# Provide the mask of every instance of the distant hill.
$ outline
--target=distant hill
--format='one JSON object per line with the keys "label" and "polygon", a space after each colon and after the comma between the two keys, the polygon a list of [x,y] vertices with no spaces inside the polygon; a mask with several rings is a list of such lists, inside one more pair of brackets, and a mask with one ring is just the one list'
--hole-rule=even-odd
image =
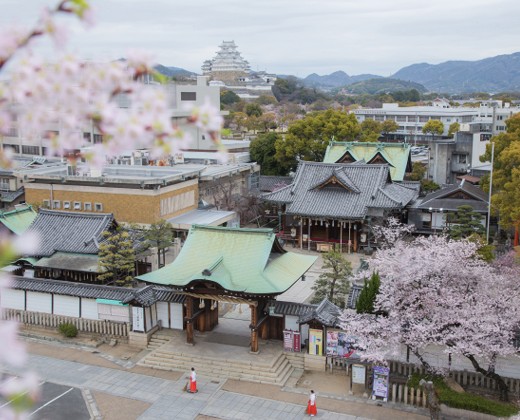
{"label": "distant hill", "polygon": [[435,65],[426,63],[414,64],[403,68],[390,77],[392,78],[420,83],[431,91],[453,93],[473,92],[480,91],[494,93],[508,91],[520,91],[520,52],[507,55],[501,55],[476,61],[449,61]]}
{"label": "distant hill", "polygon": [[198,74],[178,67],[166,66],[159,64],[154,67],[154,69],[165,76],[170,77],[188,77],[195,76]]}
{"label": "distant hill", "polygon": [[412,82],[407,82],[400,80],[389,78],[373,78],[371,79],[365,80],[354,83],[347,86],[342,89],[344,92],[354,94],[379,94],[415,89],[422,94],[428,90],[423,85]]}
{"label": "distant hill", "polygon": [[321,76],[315,73],[314,73],[300,80],[302,84],[307,87],[313,87],[320,88],[326,90],[340,87],[349,85],[358,81],[372,78],[381,77],[379,76],[367,74],[355,76],[350,76],[343,71],[337,71],[328,75]]}

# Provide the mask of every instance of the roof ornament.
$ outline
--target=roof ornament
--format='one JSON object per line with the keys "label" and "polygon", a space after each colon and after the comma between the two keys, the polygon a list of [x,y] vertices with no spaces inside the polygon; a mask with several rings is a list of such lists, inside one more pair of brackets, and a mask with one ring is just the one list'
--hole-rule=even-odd
{"label": "roof ornament", "polygon": [[205,269],[202,271],[202,275],[205,276],[211,276],[212,274],[211,270],[207,269]]}

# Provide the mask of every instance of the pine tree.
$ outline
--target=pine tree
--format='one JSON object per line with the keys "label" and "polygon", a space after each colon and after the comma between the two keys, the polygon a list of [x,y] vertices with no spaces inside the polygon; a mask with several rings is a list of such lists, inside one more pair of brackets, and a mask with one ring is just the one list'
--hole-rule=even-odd
{"label": "pine tree", "polygon": [[352,273],[351,263],[343,257],[341,253],[334,251],[330,251],[323,255],[323,262],[322,269],[325,270],[319,277],[312,288],[315,293],[311,303],[319,303],[325,298],[341,308],[345,308],[350,285],[349,278]]}
{"label": "pine tree", "polygon": [[356,313],[367,313],[374,314],[374,306],[375,300],[379,292],[380,282],[380,278],[378,273],[374,272],[369,280],[365,279],[364,286],[359,295],[358,299],[356,303]]}
{"label": "pine tree", "polygon": [[[159,268],[165,265],[165,248],[171,245],[173,239],[172,226],[170,223],[164,220],[159,221],[150,225],[149,229],[145,231],[144,238],[148,242],[150,246],[157,248],[158,266]],[[163,264],[161,264],[161,250],[163,254]]]}
{"label": "pine tree", "polygon": [[469,237],[474,234],[483,235],[485,231],[481,222],[482,218],[481,214],[475,211],[471,205],[463,205],[458,207],[456,213],[448,214],[449,230],[449,234],[450,238],[457,240]]}
{"label": "pine tree", "polygon": [[104,241],[99,245],[99,260],[98,265],[100,273],[98,278],[108,284],[115,284],[121,286],[127,286],[131,285],[135,271],[135,254],[132,241],[129,232],[121,228],[113,232],[103,232]]}

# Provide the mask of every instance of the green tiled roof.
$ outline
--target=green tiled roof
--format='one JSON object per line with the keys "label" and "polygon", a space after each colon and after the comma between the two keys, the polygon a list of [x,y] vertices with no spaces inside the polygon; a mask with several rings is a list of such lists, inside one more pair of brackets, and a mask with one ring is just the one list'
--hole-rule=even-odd
{"label": "green tiled roof", "polygon": [[390,176],[393,181],[403,181],[409,162],[411,149],[409,144],[405,143],[362,142],[337,142],[331,141],[328,146],[323,161],[325,163],[337,163],[348,151],[355,161],[364,161],[368,163],[379,154],[388,162],[390,170]]}
{"label": "green tiled roof", "polygon": [[31,206],[27,205],[18,207],[14,210],[0,213],[0,223],[4,224],[9,230],[18,235],[19,235],[25,232],[36,218],[37,214],[32,208]]}
{"label": "green tiled roof", "polygon": [[137,279],[152,283],[174,286],[181,288],[196,280],[208,280],[216,283],[226,291],[248,294],[277,294],[282,293],[292,286],[315,262],[317,257],[282,251],[278,246],[275,234],[271,229],[253,229],[213,227],[193,225],[186,241],[180,253],[173,263],[158,270],[137,277]]}

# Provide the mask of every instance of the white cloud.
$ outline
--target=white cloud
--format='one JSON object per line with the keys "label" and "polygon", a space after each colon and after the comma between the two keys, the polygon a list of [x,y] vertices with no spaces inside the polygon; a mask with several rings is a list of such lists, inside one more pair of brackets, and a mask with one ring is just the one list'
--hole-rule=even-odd
{"label": "white cloud", "polygon": [[[519,51],[520,27],[515,20],[520,14],[520,2],[513,0],[438,0],[431,2],[412,0],[265,0],[261,2],[248,0],[193,0],[189,2],[172,2],[168,0],[94,0],[98,23],[91,32],[76,30],[72,45],[87,58],[96,59],[119,58],[130,48],[141,48],[154,53],[160,63],[199,72],[204,60],[212,58],[223,40],[234,40],[245,59],[249,61],[253,69],[302,76],[312,73],[327,74],[340,69],[350,74],[368,73],[390,75],[405,66],[419,62],[437,63],[449,60],[474,60]],[[27,25],[36,19],[41,5],[54,3],[34,0],[4,0],[0,22],[2,26],[15,20]]]}

